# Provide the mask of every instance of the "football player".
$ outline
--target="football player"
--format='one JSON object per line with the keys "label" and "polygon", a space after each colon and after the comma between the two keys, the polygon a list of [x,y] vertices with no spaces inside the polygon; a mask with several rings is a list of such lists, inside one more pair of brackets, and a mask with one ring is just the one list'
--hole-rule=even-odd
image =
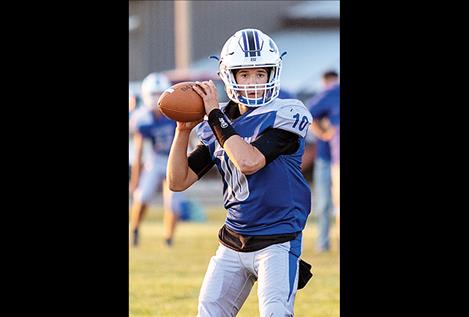
{"label": "football player", "polygon": [[215,84],[211,81],[198,82],[193,87],[203,99],[208,120],[201,123],[196,130],[201,143],[190,155],[186,154],[190,131],[197,123],[178,122],[174,141],[169,155],[168,176],[169,187],[175,191],[183,191],[198,181],[215,163],[223,179],[224,206],[227,211],[227,218],[218,235],[220,243],[216,254],[210,261],[199,295],[198,316],[235,316],[247,298],[253,285],[257,280],[260,317],[293,316],[293,307],[296,291],[304,285],[311,276],[310,265],[301,260],[302,233],[311,207],[311,191],[301,172],[301,159],[304,148],[304,139],[312,120],[312,116],[302,102],[296,99],[279,99],[282,58],[275,42],[267,35],[256,29],[244,29],[237,32],[227,40],[222,49],[219,64],[219,73],[230,101],[219,105]]}
{"label": "football player", "polygon": [[[133,197],[131,212],[132,246],[139,246],[139,228],[148,206],[158,189],[162,186],[164,211],[164,235],[166,245],[171,247],[179,215],[186,199],[184,194],[170,191],[165,181],[168,156],[175,130],[176,123],[162,115],[158,108],[157,103],[159,97],[171,84],[167,77],[158,73],[151,73],[143,80],[141,88],[141,95],[144,106],[134,111],[130,119],[129,128],[134,133],[133,151],[134,158],[132,164],[131,176],[129,190]],[[144,156],[144,142],[151,144],[151,150]]]}
{"label": "football player", "polygon": [[325,89],[321,92],[317,94],[307,102],[310,112],[315,119],[312,124],[311,130],[318,138],[318,153],[321,155],[315,164],[314,177],[315,183],[316,199],[319,215],[319,247],[322,252],[329,249],[329,216],[332,205],[335,211],[337,231],[340,237],[340,131],[340,84],[338,74],[334,71],[328,71],[324,73],[322,78]]}

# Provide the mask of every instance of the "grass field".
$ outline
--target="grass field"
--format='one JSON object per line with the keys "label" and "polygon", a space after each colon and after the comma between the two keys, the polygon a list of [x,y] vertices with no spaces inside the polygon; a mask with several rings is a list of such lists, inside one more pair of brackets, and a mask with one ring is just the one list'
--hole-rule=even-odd
{"label": "grass field", "polygon": [[[129,263],[130,269],[129,276],[130,288],[129,301],[130,309],[129,316],[134,317],[150,316],[155,317],[195,317],[197,313],[197,303],[199,291],[210,258],[214,255],[218,245],[217,232],[223,223],[225,215],[224,210],[212,208],[207,210],[208,221],[204,223],[182,223],[178,226],[173,248],[169,249],[162,244],[162,212],[160,208],[151,208],[141,228],[141,246],[137,248],[131,248]],[[314,244],[317,233],[317,223],[310,219],[304,232],[303,239],[303,253],[302,258],[313,265],[313,277],[305,288],[298,291],[295,303],[295,317],[302,317],[311,316],[318,317],[339,317],[339,257],[336,228],[332,227],[332,250],[327,253],[316,253]],[[248,298],[238,315],[240,317],[251,317],[258,316],[257,282],[253,288]]]}

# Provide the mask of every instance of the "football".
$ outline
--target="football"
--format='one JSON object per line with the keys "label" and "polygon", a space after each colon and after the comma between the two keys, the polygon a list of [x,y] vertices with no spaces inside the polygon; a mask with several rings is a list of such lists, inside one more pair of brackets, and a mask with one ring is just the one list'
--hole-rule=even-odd
{"label": "football", "polygon": [[192,82],[182,82],[177,84],[176,84],[165,90],[158,100],[158,105],[161,112],[167,117],[173,120],[183,122],[188,122],[197,121],[203,118],[205,114],[204,101],[192,87],[196,83]]}

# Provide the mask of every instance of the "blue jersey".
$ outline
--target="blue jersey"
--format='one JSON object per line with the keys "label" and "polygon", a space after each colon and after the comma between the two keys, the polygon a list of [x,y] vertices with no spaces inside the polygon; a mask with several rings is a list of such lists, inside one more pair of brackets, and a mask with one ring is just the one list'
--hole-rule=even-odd
{"label": "blue jersey", "polygon": [[336,132],[332,140],[326,144],[318,144],[323,147],[317,149],[321,151],[328,151],[328,153],[324,152],[318,152],[318,157],[331,161],[334,163],[340,162],[340,134],[338,129],[340,126],[340,84],[337,83],[315,96],[308,102],[310,111],[313,117],[320,119],[320,118],[327,117],[331,123],[336,128]]}
{"label": "blue jersey", "polygon": [[314,118],[320,119],[326,117],[330,120],[331,124],[336,127],[340,125],[340,85],[337,83],[326,90],[316,95],[307,102],[309,110]]}
{"label": "blue jersey", "polygon": [[130,129],[139,132],[143,137],[151,141],[152,149],[155,154],[164,155],[168,156],[174,136],[176,125],[175,121],[169,119],[162,115],[157,117],[153,111],[145,107],[143,107],[134,112],[130,121]]}
{"label": "blue jersey", "polygon": [[[212,159],[216,164],[223,180],[224,207],[227,211],[226,227],[243,235],[267,235],[282,234],[298,232],[303,230],[311,207],[311,189],[301,173],[301,160],[304,150],[304,138],[312,121],[311,115],[301,101],[294,99],[287,99],[283,100],[278,98],[265,106],[256,108],[252,108],[241,116],[230,122],[235,130],[246,142],[251,143],[257,139],[263,132],[270,128],[274,128],[289,131],[298,135],[299,147],[296,152],[290,155],[281,155],[263,168],[251,175],[245,175],[236,168],[216,139],[210,127],[206,121],[200,124],[197,129],[197,134],[201,140],[208,148]],[[227,104],[221,104],[222,111]]]}

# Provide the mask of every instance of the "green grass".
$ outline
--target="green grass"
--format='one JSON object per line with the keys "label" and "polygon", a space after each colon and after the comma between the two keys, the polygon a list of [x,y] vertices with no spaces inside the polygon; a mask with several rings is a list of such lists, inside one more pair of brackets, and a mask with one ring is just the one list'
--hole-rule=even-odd
{"label": "green grass", "polygon": [[[150,316],[155,317],[195,317],[197,313],[197,306],[199,290],[210,258],[214,255],[218,245],[217,232],[223,223],[225,215],[223,210],[214,208],[207,210],[209,220],[204,223],[182,223],[178,225],[173,248],[169,249],[163,246],[162,228],[162,212],[160,208],[151,208],[141,228],[141,246],[137,248],[130,248],[129,271],[130,290],[129,299],[130,311],[129,316],[134,317]],[[317,222],[309,221],[303,236],[303,253],[302,258],[313,265],[313,277],[305,288],[298,291],[295,302],[295,317],[309,316],[320,317],[339,316],[339,261],[336,229],[332,227],[332,251],[323,254],[316,252],[314,243],[317,235]],[[240,317],[249,317],[258,316],[257,282],[253,288],[248,298],[238,315]]]}

